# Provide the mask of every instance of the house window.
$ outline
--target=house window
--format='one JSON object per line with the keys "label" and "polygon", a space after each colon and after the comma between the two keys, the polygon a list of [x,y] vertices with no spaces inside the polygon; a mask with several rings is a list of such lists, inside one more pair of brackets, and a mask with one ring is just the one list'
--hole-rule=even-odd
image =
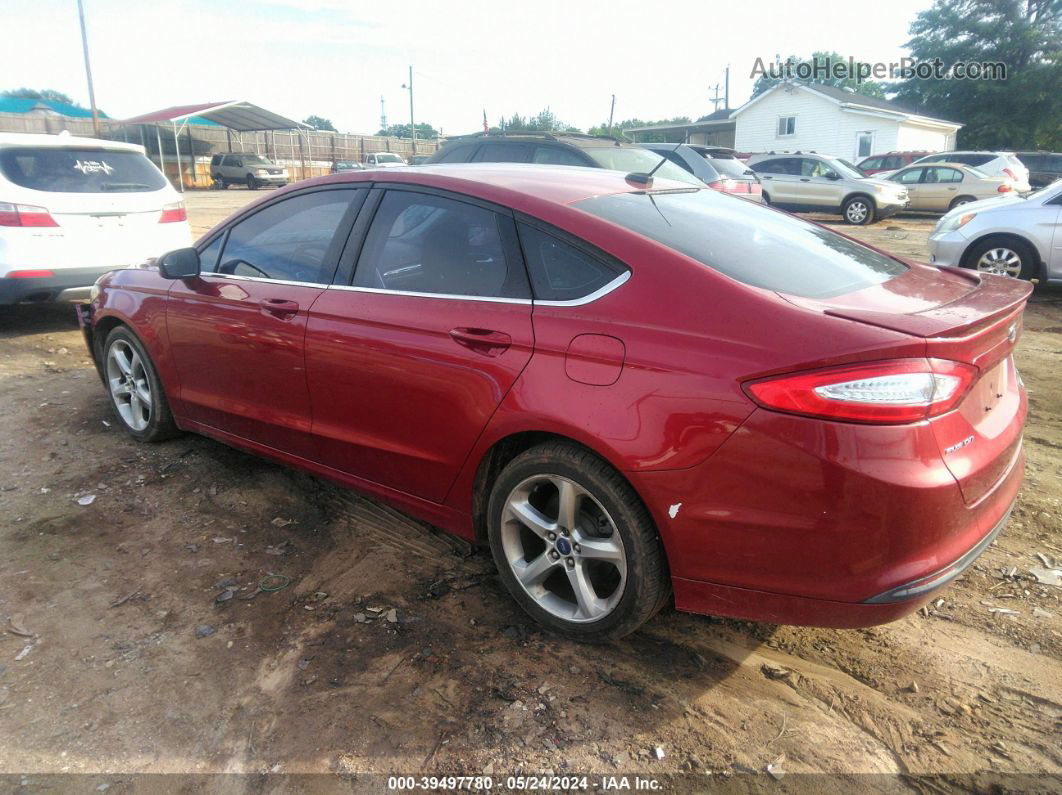
{"label": "house window", "polygon": [[790,136],[795,135],[795,128],[796,116],[784,116],[778,118],[777,137]]}
{"label": "house window", "polygon": [[857,158],[861,158],[866,157],[872,154],[873,148],[874,133],[871,131],[857,133]]}

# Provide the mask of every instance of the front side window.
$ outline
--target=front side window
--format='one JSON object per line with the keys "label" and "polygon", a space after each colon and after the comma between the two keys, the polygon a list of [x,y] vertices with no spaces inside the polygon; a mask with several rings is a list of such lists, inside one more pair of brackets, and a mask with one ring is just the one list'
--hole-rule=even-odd
{"label": "front side window", "polygon": [[914,184],[920,182],[924,169],[922,168],[912,168],[912,169],[901,172],[895,175],[891,178],[894,181],[904,184]]}
{"label": "front side window", "polygon": [[901,262],[874,251],[841,235],[787,214],[775,212],[751,203],[734,201],[716,191],[706,189],[628,193],[599,196],[575,202],[573,206],[656,241],[738,281],[761,288],[797,296],[821,298],[843,294],[887,281],[908,271]]}
{"label": "front side window", "polygon": [[126,150],[113,150],[79,147],[19,147],[0,149],[0,173],[15,185],[37,191],[73,193],[147,192],[160,190],[168,184],[159,170],[141,152]]}
{"label": "front side window", "polygon": [[548,146],[537,146],[533,157],[532,162],[539,164],[550,164],[572,166],[587,166],[588,164],[584,158],[575,152],[560,146],[546,145]]}
{"label": "front side window", "polygon": [[801,172],[803,176],[810,177],[826,178],[831,176],[836,177],[836,172],[825,163],[818,160],[804,158],[802,162]]}
{"label": "front side window", "polygon": [[383,198],[370,227],[355,273],[354,286],[398,292],[493,298],[531,298],[523,264],[508,262],[495,213],[488,209],[443,197],[407,191],[388,191]]}
{"label": "front side window", "polygon": [[520,241],[531,278],[535,299],[542,301],[569,301],[582,299],[612,282],[622,273],[621,269],[594,257],[557,237],[525,224],[519,224]]}
{"label": "front side window", "polygon": [[[353,198],[364,192],[353,190],[327,190],[297,196],[277,202],[233,225],[213,272],[220,274],[324,285],[331,279],[331,262],[327,261],[330,247]],[[208,264],[204,261],[201,266],[206,273]]]}
{"label": "front side window", "polygon": [[796,116],[783,116],[778,119],[777,137],[793,136],[795,133]]}

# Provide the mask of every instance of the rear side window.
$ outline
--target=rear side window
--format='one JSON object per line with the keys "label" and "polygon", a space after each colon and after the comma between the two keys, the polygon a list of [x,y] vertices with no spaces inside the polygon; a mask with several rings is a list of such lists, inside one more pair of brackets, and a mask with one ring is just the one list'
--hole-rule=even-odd
{"label": "rear side window", "polygon": [[433,162],[438,163],[443,163],[454,162],[461,163],[468,162],[476,145],[473,143],[466,143],[464,144],[456,144],[445,147]]}
{"label": "rear side window", "polygon": [[751,167],[755,172],[760,173],[801,175],[802,162],[802,158],[779,158],[761,162],[756,164]]}
{"label": "rear side window", "polygon": [[615,280],[623,271],[552,235],[525,224],[519,224],[520,240],[531,279],[535,299],[542,301],[570,301],[584,298]]}
{"label": "rear side window", "polygon": [[146,192],[159,190],[168,184],[162,174],[144,155],[134,151],[121,151],[91,148],[13,147],[0,150],[0,170],[7,179],[18,186],[39,191],[70,193]]}
{"label": "rear side window", "polygon": [[370,227],[355,273],[354,286],[398,292],[497,298],[530,298],[530,293],[522,264],[507,261],[496,214],[488,209],[443,197],[407,191],[388,191],[383,198]]}
{"label": "rear side window", "polygon": [[996,158],[992,155],[980,155],[973,154],[969,155],[962,155],[955,158],[953,162],[958,162],[973,166],[981,166]]}
{"label": "rear side window", "polygon": [[560,146],[547,145],[536,147],[532,162],[539,164],[548,164],[584,167],[590,165],[582,156],[575,152]]}
{"label": "rear side window", "polygon": [[527,162],[530,155],[530,145],[526,143],[512,142],[496,142],[482,145],[474,158],[474,162]]}
{"label": "rear side window", "polygon": [[581,200],[573,206],[661,243],[743,283],[778,292],[807,297],[830,297],[882,283],[906,272],[907,266],[817,225],[746,202],[736,202],[713,190],[620,193]]}
{"label": "rear side window", "polygon": [[884,158],[877,157],[873,157],[865,160],[858,164],[861,169],[865,170],[883,168],[882,161],[883,163]]}
{"label": "rear side window", "polygon": [[[331,280],[332,272],[329,252],[333,241],[353,198],[362,198],[365,191],[349,190],[326,190],[296,196],[277,202],[236,223],[230,230],[221,255],[213,272],[220,274],[324,285]],[[208,264],[200,258],[204,272]]]}
{"label": "rear side window", "polygon": [[711,167],[721,175],[733,179],[742,179],[749,180],[753,178],[749,168],[746,164],[735,158],[729,157],[722,157],[710,156],[705,159]]}

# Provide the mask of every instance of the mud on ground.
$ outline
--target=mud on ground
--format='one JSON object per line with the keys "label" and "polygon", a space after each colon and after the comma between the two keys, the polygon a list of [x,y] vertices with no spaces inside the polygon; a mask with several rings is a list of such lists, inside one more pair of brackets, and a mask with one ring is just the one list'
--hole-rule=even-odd
{"label": "mud on ground", "polygon": [[[769,762],[788,774],[1062,772],[1058,740],[1062,705],[1062,588],[1038,584],[1028,570],[1062,561],[1062,377],[1062,291],[1038,290],[1028,310],[1018,361],[1030,393],[1027,478],[1010,526],[970,570],[929,609],[888,626],[848,631],[782,627],[684,615],[668,610],[632,637],[608,647],[582,646],[542,633],[507,598],[486,555],[461,556],[461,548],[398,513],[309,477],[191,435],[160,445],[139,445],[118,430],[68,307],[26,307],[0,315],[0,641],[0,773],[266,772],[384,773],[641,772],[654,775],[683,771],[763,774]],[[856,233],[891,250],[922,257],[931,220],[901,217]],[[215,215],[254,195],[236,191],[189,196],[195,224],[205,229],[203,204]]]}

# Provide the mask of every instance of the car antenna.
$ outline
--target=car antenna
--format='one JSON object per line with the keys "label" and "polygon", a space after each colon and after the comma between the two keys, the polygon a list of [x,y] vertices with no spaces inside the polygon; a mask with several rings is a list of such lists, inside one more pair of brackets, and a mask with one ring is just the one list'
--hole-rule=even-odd
{"label": "car antenna", "polygon": [[[650,187],[652,183],[653,174],[668,160],[665,154],[649,173],[636,172],[631,172],[626,175],[626,180],[633,183]],[[672,152],[676,152],[683,142],[678,142]]]}

